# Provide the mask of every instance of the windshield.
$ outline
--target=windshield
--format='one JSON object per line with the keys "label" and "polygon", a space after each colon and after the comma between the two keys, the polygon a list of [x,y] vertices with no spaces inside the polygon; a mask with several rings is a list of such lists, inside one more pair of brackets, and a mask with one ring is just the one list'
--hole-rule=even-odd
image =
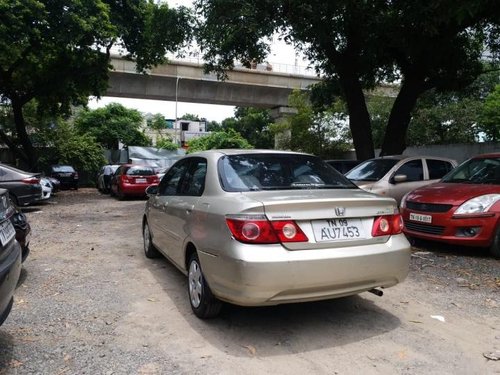
{"label": "windshield", "polygon": [[340,188],[349,189],[357,187],[333,168],[319,158],[310,155],[290,154],[245,154],[223,156],[219,162],[219,173],[224,190],[237,192],[246,191],[271,190],[310,189]]}
{"label": "windshield", "polygon": [[441,182],[450,183],[460,183],[483,184],[494,184],[496,185],[500,184],[500,158],[496,158],[477,158],[471,159],[463,163],[444,177]]}
{"label": "windshield", "polygon": [[395,165],[400,161],[397,159],[371,159],[373,160],[368,160],[357,166],[347,173],[346,176],[349,180],[360,181],[377,181],[384,177],[391,169]]}

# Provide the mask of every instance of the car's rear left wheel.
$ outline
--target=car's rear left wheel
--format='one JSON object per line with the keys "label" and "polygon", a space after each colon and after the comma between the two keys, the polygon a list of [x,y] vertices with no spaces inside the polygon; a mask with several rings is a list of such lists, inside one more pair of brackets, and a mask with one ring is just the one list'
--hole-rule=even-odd
{"label": "car's rear left wheel", "polygon": [[160,254],[158,250],[153,246],[151,235],[147,221],[146,221],[143,226],[143,236],[144,252],[146,257],[149,258],[156,258],[160,256]]}
{"label": "car's rear left wheel", "polygon": [[213,295],[204,277],[197,254],[193,253],[190,258],[188,266],[188,293],[191,307],[195,315],[200,318],[203,319],[211,318],[216,316],[220,313],[222,306],[222,302]]}
{"label": "car's rear left wheel", "polygon": [[492,244],[489,250],[491,255],[496,258],[499,259],[500,259],[500,225],[498,225],[495,231],[495,233]]}

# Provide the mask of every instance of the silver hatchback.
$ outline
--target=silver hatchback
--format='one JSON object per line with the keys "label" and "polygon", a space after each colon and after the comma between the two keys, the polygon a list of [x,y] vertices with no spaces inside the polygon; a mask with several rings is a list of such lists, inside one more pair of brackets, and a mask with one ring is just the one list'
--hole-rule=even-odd
{"label": "silver hatchback", "polygon": [[164,255],[188,277],[188,295],[193,312],[200,318],[213,317],[219,313],[223,301],[244,306],[271,305],[327,299],[357,294],[366,291],[382,294],[378,287],[390,287],[405,279],[409,270],[410,246],[402,232],[402,222],[394,199],[382,197],[361,190],[325,162],[314,156],[306,154],[265,150],[211,150],[186,156],[174,164],[167,172],[159,185],[150,186],[142,224],[145,255],[150,258]]}

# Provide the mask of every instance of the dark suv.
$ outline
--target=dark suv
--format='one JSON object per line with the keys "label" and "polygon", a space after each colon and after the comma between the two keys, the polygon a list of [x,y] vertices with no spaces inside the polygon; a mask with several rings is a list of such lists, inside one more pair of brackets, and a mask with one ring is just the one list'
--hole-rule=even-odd
{"label": "dark suv", "polygon": [[60,181],[61,188],[69,188],[78,189],[79,176],[77,171],[73,167],[69,165],[52,165],[50,169],[50,177],[55,178]]}
{"label": "dark suv", "polygon": [[13,304],[13,295],[19,279],[21,270],[22,256],[21,248],[15,237],[16,231],[9,218],[14,213],[15,209],[10,200],[8,191],[5,189],[0,189],[0,325],[3,323],[9,314]]}

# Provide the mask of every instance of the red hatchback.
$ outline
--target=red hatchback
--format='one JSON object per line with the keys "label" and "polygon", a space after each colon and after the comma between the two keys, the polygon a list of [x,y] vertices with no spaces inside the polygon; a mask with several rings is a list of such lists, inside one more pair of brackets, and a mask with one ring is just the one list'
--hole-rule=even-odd
{"label": "red hatchback", "polygon": [[440,182],[413,190],[404,197],[400,207],[404,222],[404,231],[407,236],[416,238],[439,241],[453,244],[480,247],[488,247],[493,256],[500,258],[500,153],[477,156],[464,162],[444,177]]}
{"label": "red hatchback", "polygon": [[150,166],[131,164],[124,164],[119,166],[111,180],[111,194],[117,196],[120,200],[128,196],[146,196],[145,189],[152,184],[158,184],[159,180],[154,168]]}

